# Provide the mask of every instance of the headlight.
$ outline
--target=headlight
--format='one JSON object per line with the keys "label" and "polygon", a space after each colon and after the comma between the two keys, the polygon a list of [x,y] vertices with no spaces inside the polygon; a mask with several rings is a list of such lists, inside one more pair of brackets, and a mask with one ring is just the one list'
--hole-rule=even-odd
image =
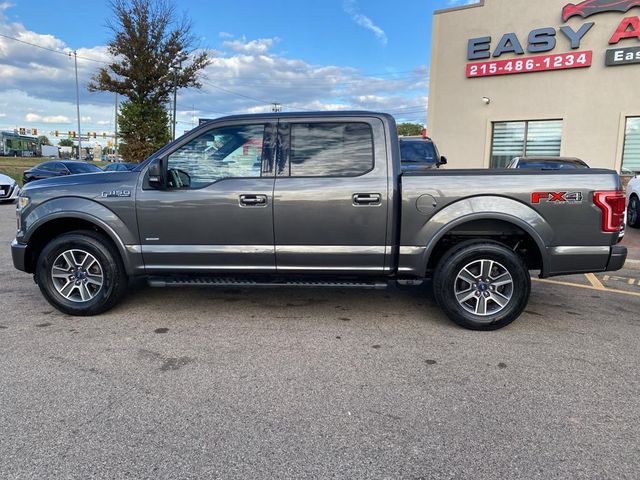
{"label": "headlight", "polygon": [[18,209],[22,209],[29,205],[29,201],[30,203],[30,198],[25,196],[21,196],[18,198],[17,207]]}

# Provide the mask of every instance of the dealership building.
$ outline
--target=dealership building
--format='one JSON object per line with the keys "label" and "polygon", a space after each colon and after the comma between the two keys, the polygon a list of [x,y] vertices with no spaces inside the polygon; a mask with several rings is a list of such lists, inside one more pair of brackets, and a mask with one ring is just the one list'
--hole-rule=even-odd
{"label": "dealership building", "polygon": [[568,4],[566,0],[485,0],[473,5],[437,11],[434,16],[428,119],[428,130],[442,153],[448,157],[450,168],[501,168],[516,156],[562,156],[579,157],[594,167],[612,168],[624,173],[640,171],[640,2],[636,0],[587,0]]}

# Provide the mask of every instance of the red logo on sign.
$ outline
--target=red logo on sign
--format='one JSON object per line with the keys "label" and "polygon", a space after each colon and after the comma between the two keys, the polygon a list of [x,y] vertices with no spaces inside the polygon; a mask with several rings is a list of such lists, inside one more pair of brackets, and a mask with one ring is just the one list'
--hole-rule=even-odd
{"label": "red logo on sign", "polygon": [[584,18],[597,14],[607,12],[620,12],[624,13],[635,7],[640,7],[640,0],[586,0],[577,4],[569,3],[563,9],[562,17],[565,22],[572,17],[577,16]]}

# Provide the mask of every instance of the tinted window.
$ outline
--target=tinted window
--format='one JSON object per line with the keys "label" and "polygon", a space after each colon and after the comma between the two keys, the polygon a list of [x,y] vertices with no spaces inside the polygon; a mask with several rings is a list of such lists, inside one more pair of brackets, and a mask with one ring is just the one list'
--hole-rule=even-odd
{"label": "tinted window", "polygon": [[46,162],[48,163],[44,163],[37,166],[36,169],[49,172],[55,172],[60,170],[54,167],[57,165],[53,162]]}
{"label": "tinted window", "polygon": [[95,165],[78,162],[76,163],[69,163],[65,164],[67,169],[73,174],[90,173],[101,172],[101,169]]}
{"label": "tinted window", "polygon": [[431,142],[423,141],[400,141],[401,155],[401,161],[404,163],[427,163],[434,164],[437,162],[437,158],[434,146]]}
{"label": "tinted window", "polygon": [[635,172],[640,171],[640,117],[631,117],[627,119],[626,124],[622,168],[627,171],[631,171]]}
{"label": "tinted window", "polygon": [[364,123],[307,123],[291,125],[290,176],[307,177],[340,176],[359,176],[371,170],[374,164],[373,151],[373,137],[371,127]]}
{"label": "tinted window", "polygon": [[263,174],[263,152],[265,133],[265,125],[249,125],[243,126],[224,127],[206,132],[171,154],[168,158],[168,175],[170,187],[178,188],[200,188],[219,180],[230,178],[260,178]]}
{"label": "tinted window", "polygon": [[493,123],[491,163],[491,168],[504,168],[514,157],[531,156],[560,156],[561,150],[563,124],[561,120],[543,121],[501,122]]}

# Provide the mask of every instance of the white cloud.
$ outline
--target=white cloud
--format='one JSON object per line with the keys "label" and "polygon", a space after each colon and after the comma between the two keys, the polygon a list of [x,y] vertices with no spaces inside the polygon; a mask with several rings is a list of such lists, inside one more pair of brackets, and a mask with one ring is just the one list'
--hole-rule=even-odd
{"label": "white cloud", "polygon": [[258,40],[247,41],[245,37],[242,37],[242,39],[225,41],[222,47],[238,53],[252,54],[255,55],[264,54],[271,49],[272,46],[280,40],[277,38],[256,39]]}
{"label": "white cloud", "polygon": [[360,26],[373,32],[376,37],[380,40],[383,45],[388,44],[388,38],[385,31],[377,25],[368,17],[358,12],[357,0],[344,0],[343,5],[343,9],[351,18],[354,22]]}
{"label": "white cloud", "polygon": [[25,117],[25,121],[31,123],[59,124],[67,124],[71,123],[71,119],[68,117],[63,115],[43,116],[36,114],[32,113],[28,113]]}

